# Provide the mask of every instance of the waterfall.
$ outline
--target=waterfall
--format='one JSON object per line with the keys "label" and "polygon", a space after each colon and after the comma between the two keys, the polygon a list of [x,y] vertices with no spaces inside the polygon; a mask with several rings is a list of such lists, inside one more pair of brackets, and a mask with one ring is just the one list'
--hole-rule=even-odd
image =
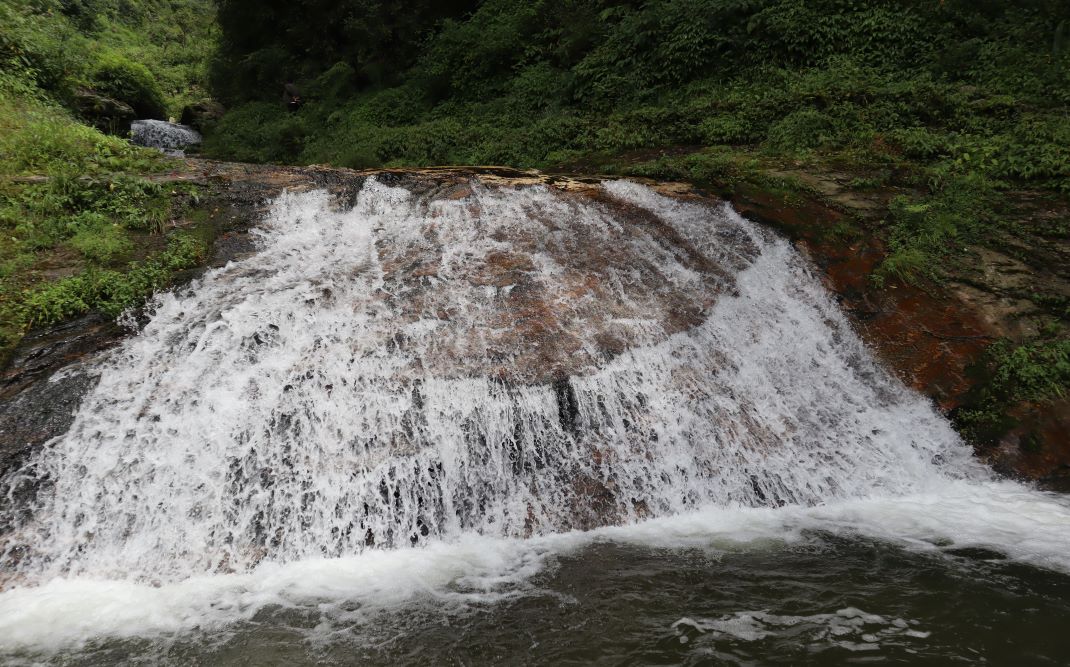
{"label": "waterfall", "polygon": [[181,155],[184,149],[201,143],[202,137],[197,131],[187,126],[160,120],[147,119],[133,121],[131,128],[131,141],[136,144],[147,147],[156,148],[167,153]]}
{"label": "waterfall", "polygon": [[[183,289],[156,295],[144,330],[95,362],[100,381],[83,402],[72,427],[3,480],[2,547],[13,590],[0,595],[0,620],[38,586],[86,586],[103,579],[124,590],[184,590],[211,575],[249,591],[249,573],[289,571],[287,587],[324,563],[361,561],[361,575],[459,549],[488,571],[498,566],[491,543],[515,555],[527,547],[542,553],[565,535],[599,535],[714,516],[728,532],[823,520],[857,522],[829,509],[879,506],[884,518],[866,530],[902,535],[939,533],[909,513],[924,498],[949,498],[947,519],[964,532],[970,507],[991,488],[1035,504],[1058,526],[1069,525],[1064,504],[1008,482],[994,482],[929,402],[883,371],[791,244],[747,221],[726,205],[670,198],[635,183],[615,180],[578,194],[545,186],[493,187],[474,179],[462,187],[419,194],[369,178],[351,202],[336,201],[325,191],[282,194],[259,228],[256,254],[210,271]],[[1057,559],[1065,543],[1033,543],[1042,558]],[[1000,540],[1010,550],[1022,539],[1012,526]],[[221,613],[213,596],[196,613]],[[526,557],[501,557],[521,570]]]}

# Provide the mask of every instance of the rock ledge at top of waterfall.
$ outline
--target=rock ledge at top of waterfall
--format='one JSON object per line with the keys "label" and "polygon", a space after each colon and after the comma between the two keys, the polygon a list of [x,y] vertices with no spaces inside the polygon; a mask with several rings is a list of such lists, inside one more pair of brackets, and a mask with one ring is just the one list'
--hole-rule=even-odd
{"label": "rock ledge at top of waterfall", "polygon": [[197,131],[188,126],[160,120],[145,119],[133,121],[131,125],[131,141],[138,145],[158,149],[166,153],[181,154],[187,147],[201,144],[202,138]]}

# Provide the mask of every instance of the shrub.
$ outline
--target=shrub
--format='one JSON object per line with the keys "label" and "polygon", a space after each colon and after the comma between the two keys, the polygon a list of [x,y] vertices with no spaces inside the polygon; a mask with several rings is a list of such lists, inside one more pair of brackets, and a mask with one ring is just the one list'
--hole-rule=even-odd
{"label": "shrub", "polygon": [[352,96],[356,89],[356,71],[347,62],[338,62],[316,78],[307,88],[306,96],[311,99],[315,99],[335,105],[342,102]]}
{"label": "shrub", "polygon": [[112,264],[127,258],[133,250],[133,245],[123,232],[121,228],[116,225],[107,225],[78,231],[70,240],[70,246],[79,252],[88,259],[101,265]]}
{"label": "shrub", "polygon": [[132,61],[118,52],[105,50],[92,65],[88,75],[88,82],[96,91],[129,104],[141,118],[166,118],[166,107],[162,93],[153,75],[145,65]]}
{"label": "shrub", "polygon": [[142,262],[132,264],[124,271],[91,268],[77,275],[26,291],[21,301],[22,317],[31,324],[44,325],[96,310],[113,317],[167,284],[176,272],[196,266],[205,256],[206,246],[203,240],[191,234],[179,233],[170,238],[165,251]]}
{"label": "shrub", "polygon": [[260,162],[294,162],[302,152],[306,133],[300,115],[287,112],[280,103],[258,102],[243,106],[225,115],[218,124],[212,134],[206,137],[203,149],[208,154],[224,154],[241,161]]}
{"label": "shrub", "polygon": [[770,126],[766,141],[766,145],[781,151],[802,151],[815,148],[832,140],[834,132],[835,123],[829,116],[813,109],[802,109],[787,116],[782,120]]}

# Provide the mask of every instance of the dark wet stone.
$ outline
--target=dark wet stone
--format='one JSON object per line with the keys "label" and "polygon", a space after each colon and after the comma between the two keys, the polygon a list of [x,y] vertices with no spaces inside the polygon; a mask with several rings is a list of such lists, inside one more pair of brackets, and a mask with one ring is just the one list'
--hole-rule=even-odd
{"label": "dark wet stone", "polygon": [[0,376],[0,475],[18,465],[27,454],[54,437],[66,432],[83,397],[96,383],[97,379],[80,364],[83,359],[111,346],[121,339],[124,331],[110,320],[97,316],[89,316],[33,332],[25,338]]}
{"label": "dark wet stone", "polygon": [[1008,557],[1000,552],[981,547],[962,547],[960,548],[946,549],[945,553],[949,555],[971,560],[983,561],[990,560],[1004,560]]}

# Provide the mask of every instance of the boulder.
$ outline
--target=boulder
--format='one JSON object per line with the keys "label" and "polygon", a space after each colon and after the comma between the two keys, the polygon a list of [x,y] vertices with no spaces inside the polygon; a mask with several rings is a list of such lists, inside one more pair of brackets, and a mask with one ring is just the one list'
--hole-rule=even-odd
{"label": "boulder", "polygon": [[191,127],[198,131],[203,133],[221,119],[225,112],[225,108],[219,102],[208,100],[184,106],[181,114],[180,123]]}
{"label": "boulder", "polygon": [[125,136],[129,134],[132,122],[136,117],[136,113],[130,105],[87,88],[79,88],[74,91],[73,98],[73,104],[79,115],[89,123],[101,131],[118,136]]}

